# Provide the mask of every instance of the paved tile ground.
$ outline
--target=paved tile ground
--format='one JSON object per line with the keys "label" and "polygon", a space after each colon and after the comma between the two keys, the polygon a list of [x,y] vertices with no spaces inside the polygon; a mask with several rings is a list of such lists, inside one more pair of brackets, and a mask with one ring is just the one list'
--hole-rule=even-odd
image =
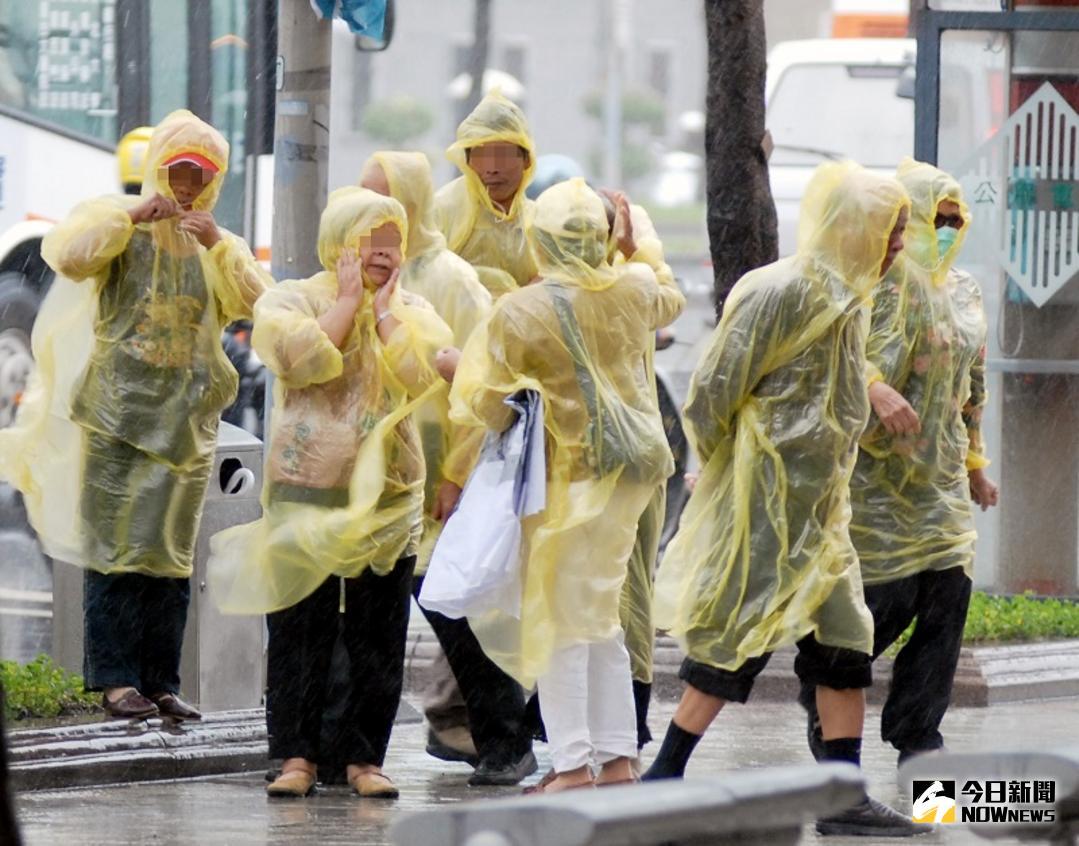
{"label": "paved tile ground", "polygon": [[[24,794],[18,802],[28,846],[102,846],[217,844],[252,846],[314,843],[383,845],[389,823],[399,814],[448,802],[515,794],[515,789],[470,789],[465,784],[469,768],[435,761],[423,753],[424,731],[420,725],[404,725],[396,729],[386,767],[403,791],[396,804],[356,800],[343,788],[330,788],[310,800],[268,803],[260,776],[230,777]],[[689,777],[748,767],[781,766],[808,762],[801,711],[794,705],[763,704],[731,708],[713,727],[690,766]],[[952,710],[944,729],[953,751],[1059,746],[1079,739],[1079,702],[1075,699]],[[907,810],[910,801],[901,797],[895,783],[895,754],[876,739],[880,709],[870,709],[864,763],[874,796]],[[916,840],[921,844],[960,846],[982,842],[965,830],[952,829]],[[868,844],[868,839],[818,838],[807,824],[803,843]],[[657,706],[651,723],[658,737],[674,707],[669,702]],[[546,750],[538,745],[541,769],[547,766]],[[656,750],[655,744],[646,751],[646,761]]]}

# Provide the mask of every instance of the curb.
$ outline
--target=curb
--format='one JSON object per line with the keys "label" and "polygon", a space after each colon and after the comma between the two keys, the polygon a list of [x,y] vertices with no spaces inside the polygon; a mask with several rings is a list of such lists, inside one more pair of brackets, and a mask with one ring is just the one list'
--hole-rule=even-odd
{"label": "curb", "polygon": [[[1018,644],[964,647],[961,651],[952,696],[952,704],[961,707],[982,707],[1005,702],[1032,701],[1079,696],[1079,639]],[[753,691],[754,698],[760,701],[795,701],[800,687],[793,670],[796,648],[788,647],[777,651],[765,670],[758,678]],[[653,694],[660,699],[678,699],[684,686],[677,676],[683,654],[671,638],[663,637],[656,642]],[[867,701],[882,704],[887,696],[893,661],[883,656],[874,663],[874,684],[867,692]]]}
{"label": "curb", "polygon": [[[951,703],[963,707],[984,707],[998,703],[1079,697],[1079,639],[1015,644],[965,647],[961,651]],[[796,700],[799,687],[793,668],[796,648],[788,647],[777,651],[767,667],[757,679],[753,692],[755,701],[787,702]],[[678,700],[682,694],[683,682],[677,677],[683,654],[671,637],[659,637],[656,644],[654,663],[653,696],[660,700]],[[437,642],[430,630],[417,627],[410,634],[406,658],[406,691],[422,692],[428,670],[437,651]],[[868,702],[879,704],[885,700],[891,675],[892,659],[883,656],[874,663],[874,683],[867,693]]]}
{"label": "curb", "polygon": [[[182,729],[164,724],[160,719],[130,722],[116,720],[51,728],[14,730],[8,733],[9,778],[15,791],[30,791],[160,780],[168,780],[261,771],[269,766],[265,712],[264,708],[207,713],[201,721],[188,723]],[[423,718],[404,700],[397,714],[397,724],[418,723]]]}
{"label": "curb", "polygon": [[15,790],[40,790],[150,780],[172,779],[250,771],[265,767],[267,762],[265,715],[262,709],[209,713],[200,721],[182,728],[168,728],[159,719],[143,722],[112,721],[46,729],[14,730],[8,734],[10,778]]}

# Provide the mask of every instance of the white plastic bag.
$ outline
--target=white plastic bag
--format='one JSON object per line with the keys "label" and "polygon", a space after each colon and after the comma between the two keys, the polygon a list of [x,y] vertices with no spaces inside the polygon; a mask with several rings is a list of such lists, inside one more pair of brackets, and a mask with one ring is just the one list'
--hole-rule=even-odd
{"label": "white plastic bag", "polygon": [[488,432],[477,463],[464,488],[458,507],[448,520],[436,544],[418,601],[425,608],[452,618],[478,616],[495,609],[519,618],[522,587],[520,567],[521,519],[545,508],[546,476],[542,398],[534,391],[523,391],[505,400],[518,414],[517,420],[503,433]]}

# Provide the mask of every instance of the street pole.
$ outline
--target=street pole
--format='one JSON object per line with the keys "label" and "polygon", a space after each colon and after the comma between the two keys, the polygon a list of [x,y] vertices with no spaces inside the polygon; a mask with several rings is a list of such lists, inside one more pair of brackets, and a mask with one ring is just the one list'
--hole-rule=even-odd
{"label": "street pole", "polygon": [[278,0],[278,47],[274,141],[273,225],[271,247],[271,270],[276,280],[309,276],[321,270],[317,255],[317,239],[319,218],[326,201],[328,179],[331,40],[332,23],[317,17],[308,0]]}
{"label": "street pole", "polygon": [[[274,139],[274,169],[271,250],[271,273],[275,280],[305,278],[322,270],[317,254],[318,224],[328,191],[329,131],[332,22],[318,18],[308,0],[279,0]],[[271,414],[273,403],[273,374],[267,374],[264,408],[264,439],[268,442],[271,430]]]}
{"label": "street pole", "polygon": [[609,0],[608,13],[609,29],[607,43],[607,59],[604,116],[604,182],[610,189],[622,189],[622,142],[623,138],[622,99],[622,58],[629,39],[628,0]]}

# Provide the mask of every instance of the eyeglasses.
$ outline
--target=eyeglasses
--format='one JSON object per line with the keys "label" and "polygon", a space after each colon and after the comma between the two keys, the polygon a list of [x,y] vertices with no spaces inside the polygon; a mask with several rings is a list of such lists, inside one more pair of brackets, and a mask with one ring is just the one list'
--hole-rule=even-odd
{"label": "eyeglasses", "polygon": [[945,227],[951,227],[957,229],[962,229],[966,222],[962,216],[957,214],[953,215],[949,215],[937,214],[934,221],[935,228],[939,229]]}

